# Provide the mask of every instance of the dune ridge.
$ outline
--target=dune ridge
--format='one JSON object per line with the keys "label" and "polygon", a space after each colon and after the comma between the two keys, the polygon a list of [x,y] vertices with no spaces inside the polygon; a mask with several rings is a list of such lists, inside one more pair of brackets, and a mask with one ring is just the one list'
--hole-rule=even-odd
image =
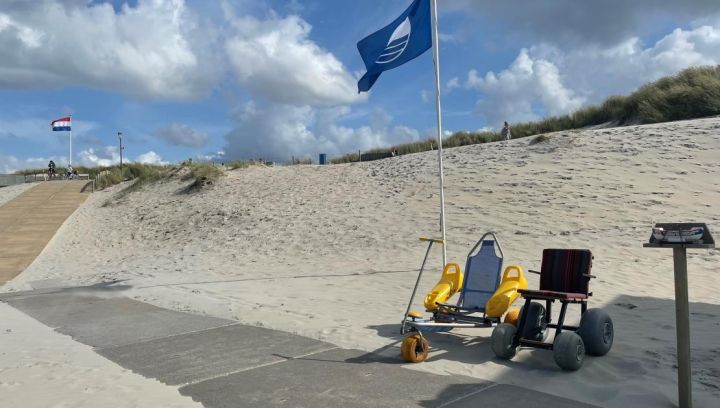
{"label": "dune ridge", "polygon": [[[340,345],[395,355],[399,339],[398,326],[425,250],[418,236],[439,234],[436,152],[426,152],[373,162],[325,166],[253,167],[231,171],[212,186],[188,195],[181,179],[161,181],[115,200],[120,185],[95,194],[68,220],[37,260],[2,291],[120,280],[131,287],[123,295],[174,309],[200,312],[325,340]],[[616,322],[616,342],[610,356],[587,359],[584,369],[571,375],[559,371],[546,351],[524,351],[509,364],[494,359],[488,345],[490,328],[430,337],[435,349],[429,362],[408,368],[448,374],[460,374],[533,388],[603,406],[658,406],[677,401],[675,382],[673,280],[671,251],[642,249],[655,222],[706,221],[720,237],[720,118],[617,128],[556,132],[533,144],[534,138],[446,149],[445,164],[449,259],[463,264],[466,253],[485,231],[496,231],[506,255],[505,263],[538,269],[543,247],[590,248],[595,255],[591,307],[606,306]],[[720,356],[715,345],[720,317],[717,266],[720,250],[689,252],[694,395],[697,406],[708,406],[720,396]],[[435,251],[420,293],[425,293],[440,276],[440,251]],[[536,276],[527,276],[532,288],[538,284]]]}

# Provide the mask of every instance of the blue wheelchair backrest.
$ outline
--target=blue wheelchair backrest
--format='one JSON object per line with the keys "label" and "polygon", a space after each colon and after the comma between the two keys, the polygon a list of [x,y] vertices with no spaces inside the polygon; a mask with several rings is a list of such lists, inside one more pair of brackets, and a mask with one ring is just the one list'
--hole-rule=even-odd
{"label": "blue wheelchair backrest", "polygon": [[462,290],[458,305],[461,309],[475,311],[484,312],[487,303],[499,286],[501,277],[501,271],[503,260],[496,252],[494,240],[483,240],[479,251],[474,255],[471,254],[467,259]]}

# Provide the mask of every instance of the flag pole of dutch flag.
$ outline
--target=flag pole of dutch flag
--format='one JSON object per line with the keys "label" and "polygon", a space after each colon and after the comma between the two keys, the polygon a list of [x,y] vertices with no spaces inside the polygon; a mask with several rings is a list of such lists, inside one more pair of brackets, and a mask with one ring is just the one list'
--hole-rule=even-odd
{"label": "flag pole of dutch flag", "polygon": [[53,121],[51,122],[52,130],[55,131],[71,131],[71,117],[64,117],[66,118],[61,118]]}

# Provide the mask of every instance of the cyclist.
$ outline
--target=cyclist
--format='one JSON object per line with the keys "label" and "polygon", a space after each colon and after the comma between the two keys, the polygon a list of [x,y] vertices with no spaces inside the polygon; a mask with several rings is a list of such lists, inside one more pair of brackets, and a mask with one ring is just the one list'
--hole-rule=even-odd
{"label": "cyclist", "polygon": [[55,169],[56,166],[53,160],[50,160],[48,164],[48,175],[51,180],[56,172]]}

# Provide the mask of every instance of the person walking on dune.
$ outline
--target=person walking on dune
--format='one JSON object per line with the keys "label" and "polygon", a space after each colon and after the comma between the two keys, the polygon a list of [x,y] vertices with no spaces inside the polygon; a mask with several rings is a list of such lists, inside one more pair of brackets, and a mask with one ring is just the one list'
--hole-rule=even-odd
{"label": "person walking on dune", "polygon": [[510,127],[507,121],[505,121],[504,124],[504,126],[501,131],[501,134],[503,138],[503,140],[507,142],[508,141],[512,138],[511,133]]}

